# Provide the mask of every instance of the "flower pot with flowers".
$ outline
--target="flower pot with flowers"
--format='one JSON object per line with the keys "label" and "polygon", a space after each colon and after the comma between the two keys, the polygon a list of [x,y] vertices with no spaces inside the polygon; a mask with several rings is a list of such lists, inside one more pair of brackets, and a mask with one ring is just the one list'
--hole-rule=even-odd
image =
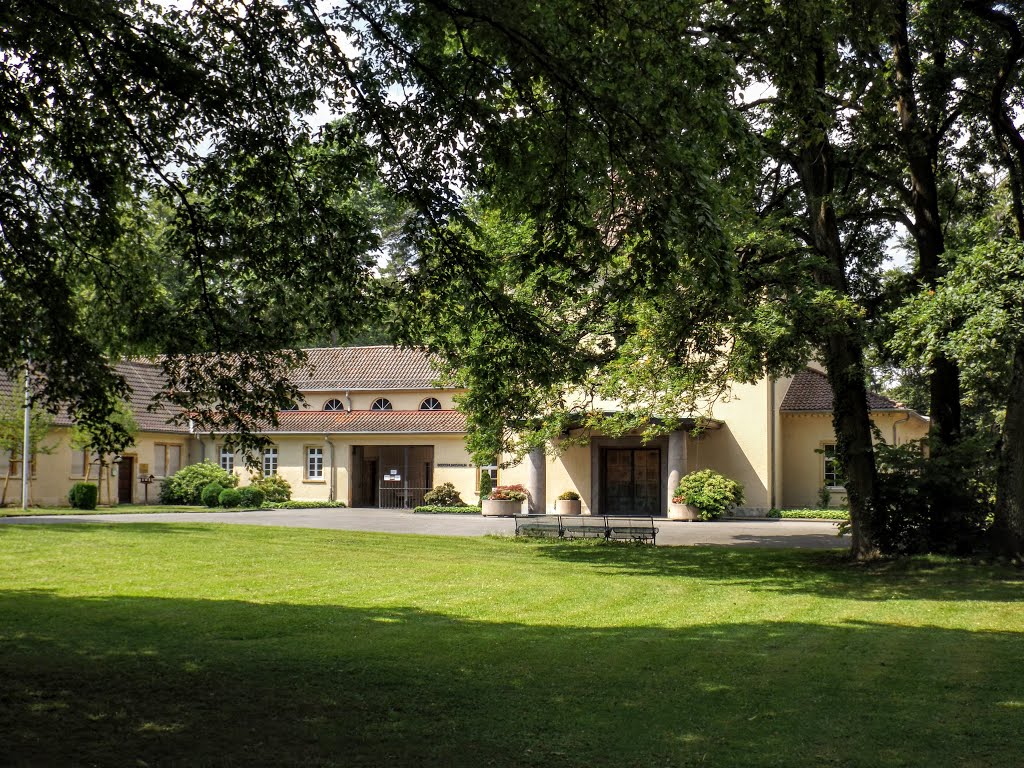
{"label": "flower pot with flowers", "polygon": [[580,515],[582,508],[580,495],[576,492],[571,490],[567,490],[557,497],[555,508],[555,513],[559,515]]}
{"label": "flower pot with flowers", "polygon": [[527,498],[527,494],[522,485],[511,485],[509,486],[497,486],[492,489],[486,499],[482,499],[481,510],[483,516],[509,516],[521,514],[523,503]]}

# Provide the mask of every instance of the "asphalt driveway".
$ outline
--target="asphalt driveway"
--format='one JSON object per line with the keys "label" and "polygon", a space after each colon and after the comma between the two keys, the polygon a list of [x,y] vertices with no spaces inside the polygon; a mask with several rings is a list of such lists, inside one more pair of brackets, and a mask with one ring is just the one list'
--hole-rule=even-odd
{"label": "asphalt driveway", "polygon": [[[0,524],[29,525],[96,523],[178,523],[187,522],[298,527],[395,533],[453,536],[514,535],[514,520],[506,518],[486,518],[476,515],[421,515],[395,509],[326,509],[193,513],[122,514],[16,517],[0,518]],[[835,522],[770,519],[742,519],[706,522],[680,522],[659,519],[656,524],[659,529],[657,544],[668,546],[707,545],[829,549],[849,546],[849,537],[837,538]]]}

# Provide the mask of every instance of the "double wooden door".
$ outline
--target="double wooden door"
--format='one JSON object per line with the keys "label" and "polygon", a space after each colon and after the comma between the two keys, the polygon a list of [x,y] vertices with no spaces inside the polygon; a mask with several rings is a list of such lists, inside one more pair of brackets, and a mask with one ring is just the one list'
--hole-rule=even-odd
{"label": "double wooden door", "polygon": [[661,451],[657,448],[605,448],[602,452],[602,485],[603,513],[609,515],[633,515],[652,516],[664,514],[661,503]]}

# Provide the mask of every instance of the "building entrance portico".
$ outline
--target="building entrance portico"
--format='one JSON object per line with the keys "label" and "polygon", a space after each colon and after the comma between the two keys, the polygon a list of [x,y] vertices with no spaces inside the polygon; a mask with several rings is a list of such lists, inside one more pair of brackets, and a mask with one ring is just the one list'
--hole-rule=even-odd
{"label": "building entrance portico", "polygon": [[661,448],[620,448],[606,447],[601,449],[599,470],[601,481],[602,515],[631,515],[654,516],[664,514],[661,503],[662,494],[661,471]]}

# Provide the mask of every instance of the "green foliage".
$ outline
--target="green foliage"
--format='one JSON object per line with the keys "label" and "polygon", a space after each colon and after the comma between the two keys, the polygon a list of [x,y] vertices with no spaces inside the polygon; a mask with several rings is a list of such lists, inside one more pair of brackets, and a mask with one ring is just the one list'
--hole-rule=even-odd
{"label": "green foliage", "polygon": [[240,490],[235,488],[227,488],[220,491],[218,502],[220,506],[227,508],[234,508],[240,506],[242,501],[242,494]]}
{"label": "green foliage", "polygon": [[913,443],[895,447],[882,444],[877,447],[879,459],[878,478],[880,506],[876,511],[875,525],[878,530],[878,546],[884,554],[909,554],[932,551],[968,552],[981,544],[995,505],[994,448],[991,435],[964,439],[959,445],[945,448],[940,455],[925,456],[921,444]]}
{"label": "green foliage", "polygon": [[830,488],[824,484],[819,490],[818,495],[818,507],[823,510],[828,509],[831,505],[832,494]]}
{"label": "green foliage", "polygon": [[214,481],[205,486],[201,493],[201,501],[207,507],[213,508],[220,504],[220,494],[226,488],[221,483]]}
{"label": "green foliage", "polygon": [[479,489],[478,492],[481,499],[487,499],[493,487],[493,482],[489,472],[482,471],[480,475]]}
{"label": "green foliage", "polygon": [[77,509],[92,510],[96,509],[98,497],[98,488],[96,484],[92,483],[75,483],[69,491],[68,498],[71,507]]}
{"label": "green foliage", "polygon": [[263,493],[265,501],[270,502],[282,502],[290,500],[291,496],[291,487],[287,480],[279,475],[271,475],[257,480],[251,483],[249,487],[256,488]]}
{"label": "green foliage", "polygon": [[580,495],[576,492],[571,490],[567,490],[558,496],[558,500],[580,500]]}
{"label": "green foliage", "polygon": [[423,499],[424,506],[439,507],[454,507],[463,506],[464,503],[452,482],[447,482],[425,493]]}
{"label": "green foliage", "polygon": [[210,461],[206,460],[202,462],[184,467],[172,476],[165,479],[160,487],[160,504],[181,504],[197,506],[203,503],[201,497],[204,488],[211,483],[216,482],[225,488],[237,486],[238,476],[227,472]]}
{"label": "green foliage", "polygon": [[527,494],[523,486],[518,485],[500,486],[493,488],[488,497],[489,500],[502,500],[523,501],[527,499]]}
{"label": "green foliage", "polygon": [[240,499],[240,506],[251,508],[258,508],[263,506],[266,500],[265,495],[259,487],[251,485],[239,489]]}
{"label": "green foliage", "polygon": [[480,514],[482,509],[478,506],[461,505],[459,506],[433,505],[422,505],[414,508],[414,513],[421,514]]}
{"label": "green foliage", "polygon": [[773,510],[774,514],[768,514],[769,517],[788,519],[815,519],[834,520],[841,521],[850,519],[848,510],[832,509],[787,509],[785,510]]}
{"label": "green foliage", "polygon": [[706,520],[718,517],[730,509],[742,503],[744,499],[743,489],[740,484],[712,470],[708,469],[690,473],[682,478],[673,494],[673,503],[685,503],[697,508],[700,512],[702,519]]}
{"label": "green foliage", "polygon": [[291,501],[268,503],[263,506],[269,509],[308,509],[331,508],[347,508],[346,503],[339,501],[314,501],[292,500]]}

